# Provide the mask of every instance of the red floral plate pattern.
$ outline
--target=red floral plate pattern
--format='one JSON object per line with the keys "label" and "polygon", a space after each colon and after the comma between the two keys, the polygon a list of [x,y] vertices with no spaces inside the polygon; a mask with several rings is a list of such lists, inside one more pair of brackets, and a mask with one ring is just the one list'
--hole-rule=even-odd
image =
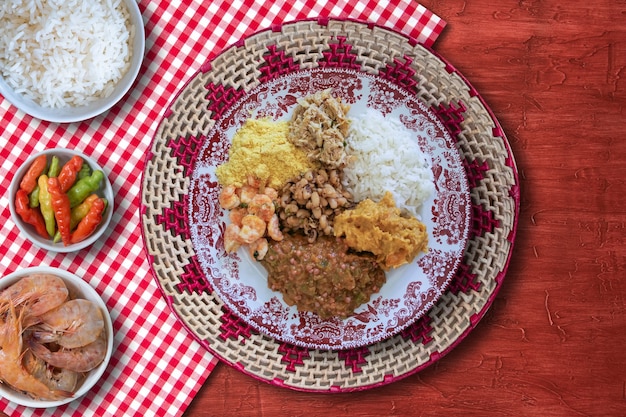
{"label": "red floral plate pattern", "polygon": [[[331,349],[355,348],[373,343],[396,334],[421,317],[440,296],[454,274],[464,252],[469,230],[471,207],[467,177],[458,151],[453,140],[437,117],[405,90],[379,77],[345,69],[320,68],[304,71],[296,71],[256,87],[229,109],[210,132],[196,160],[189,188],[189,224],[193,245],[204,274],[224,303],[242,319],[258,330],[279,340],[308,348]],[[434,186],[430,196],[420,207],[419,216],[428,228],[429,250],[410,263],[387,272],[387,281],[378,293],[372,295],[369,302],[358,307],[353,315],[347,318],[322,319],[315,313],[299,311],[285,303],[281,294],[268,288],[266,270],[242,248],[236,253],[228,254],[224,251],[223,236],[229,214],[220,208],[217,197],[220,191],[214,169],[226,161],[231,139],[248,118],[270,118],[274,120],[288,120],[299,99],[328,88],[350,106],[348,118],[373,110],[401,122],[412,135],[431,169]],[[417,151],[413,163],[421,163]]]}

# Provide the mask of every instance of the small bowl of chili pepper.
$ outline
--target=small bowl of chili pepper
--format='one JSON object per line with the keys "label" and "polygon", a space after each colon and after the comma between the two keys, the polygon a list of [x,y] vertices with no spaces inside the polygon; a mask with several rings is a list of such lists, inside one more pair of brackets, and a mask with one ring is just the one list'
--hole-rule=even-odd
{"label": "small bowl of chili pepper", "polygon": [[113,211],[113,193],[111,185],[105,173],[95,160],[75,150],[56,148],[46,150],[30,156],[16,172],[9,187],[9,202],[12,218],[22,233],[35,245],[54,252],[71,252],[80,250],[89,246],[99,239],[106,230],[111,220]]}

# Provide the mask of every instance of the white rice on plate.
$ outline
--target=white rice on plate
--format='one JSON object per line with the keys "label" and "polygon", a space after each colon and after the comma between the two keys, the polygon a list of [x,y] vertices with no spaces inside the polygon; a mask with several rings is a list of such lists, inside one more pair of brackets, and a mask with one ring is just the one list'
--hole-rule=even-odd
{"label": "white rice on plate", "polygon": [[380,201],[387,190],[392,193],[397,207],[419,219],[420,206],[435,192],[434,180],[429,160],[419,147],[414,136],[399,120],[384,116],[379,112],[369,109],[364,114],[352,118],[346,146],[346,150],[352,161],[344,170],[343,184],[352,194],[356,202],[369,198],[376,202]]}
{"label": "white rice on plate", "polygon": [[57,108],[85,105],[92,101],[109,96],[117,83],[129,69],[131,58],[131,46],[134,30],[130,22],[130,14],[122,0],[0,0],[0,73],[9,87],[44,107]]}

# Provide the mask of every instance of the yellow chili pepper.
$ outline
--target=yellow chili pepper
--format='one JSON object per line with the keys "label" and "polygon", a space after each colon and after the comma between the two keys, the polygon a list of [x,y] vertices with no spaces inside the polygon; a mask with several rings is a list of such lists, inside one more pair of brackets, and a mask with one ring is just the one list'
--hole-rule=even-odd
{"label": "yellow chili pepper", "polygon": [[50,237],[52,237],[55,235],[56,227],[56,223],[54,213],[52,206],[51,197],[48,190],[48,175],[42,175],[38,178],[39,192],[39,197],[40,209],[45,221],[46,229]]}

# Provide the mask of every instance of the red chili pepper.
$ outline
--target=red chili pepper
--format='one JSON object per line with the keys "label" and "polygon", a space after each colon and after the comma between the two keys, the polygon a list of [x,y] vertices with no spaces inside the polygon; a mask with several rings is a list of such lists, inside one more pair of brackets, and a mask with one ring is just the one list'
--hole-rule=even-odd
{"label": "red chili pepper", "polygon": [[71,210],[68,196],[63,192],[61,190],[60,182],[58,178],[53,177],[48,179],[48,190],[50,194],[51,202],[57,226],[63,242],[65,246],[69,245],[71,241]]}
{"label": "red chili pepper", "polygon": [[71,243],[77,243],[85,239],[93,233],[102,220],[102,216],[105,208],[105,202],[100,198],[94,201],[88,213],[79,223],[71,236]]}
{"label": "red chili pepper", "polygon": [[75,155],[63,166],[58,176],[59,182],[61,187],[61,191],[65,193],[69,190],[76,180],[78,172],[81,170],[83,164],[83,160],[79,155]]}
{"label": "red chili pepper", "polygon": [[40,211],[29,206],[29,198],[27,192],[20,188],[16,193],[15,205],[16,211],[23,221],[35,227],[38,234],[47,239],[49,238],[43,217]]}
{"label": "red chili pepper", "polygon": [[34,160],[29,168],[26,173],[21,180],[20,184],[20,188],[24,190],[28,195],[32,192],[36,186],[38,177],[43,173],[47,165],[47,159],[46,155],[41,155]]}

